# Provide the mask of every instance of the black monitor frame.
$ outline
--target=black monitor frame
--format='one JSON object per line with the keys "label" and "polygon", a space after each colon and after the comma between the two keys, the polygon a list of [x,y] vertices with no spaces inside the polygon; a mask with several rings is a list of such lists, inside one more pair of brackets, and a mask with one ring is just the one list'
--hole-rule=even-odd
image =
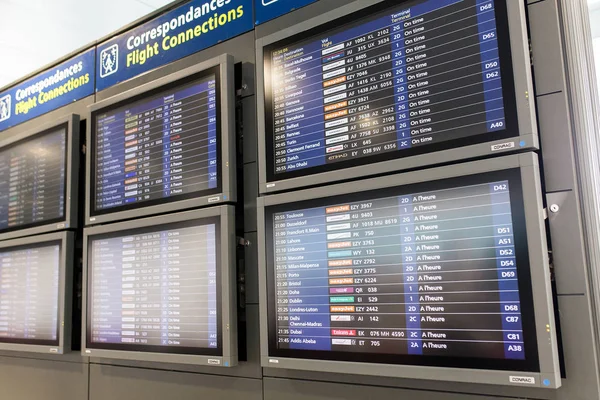
{"label": "black monitor frame", "polygon": [[[201,365],[217,367],[232,367],[238,364],[237,339],[236,267],[235,262],[236,247],[235,224],[235,212],[233,206],[221,206],[208,208],[105,225],[84,229],[83,248],[83,281],[82,354],[84,356],[113,359]],[[89,323],[91,303],[88,298],[91,281],[89,270],[89,249],[92,239],[96,236],[117,235],[122,232],[126,235],[135,230],[143,230],[160,231],[161,227],[176,224],[188,224],[196,220],[214,222],[218,227],[217,232],[220,243],[220,251],[217,257],[218,280],[217,307],[219,311],[218,320],[220,336],[218,349],[198,349],[188,352],[181,351],[174,347],[169,352],[169,347],[151,348],[135,345],[130,350],[124,347],[92,343],[90,339],[90,328]]]}
{"label": "black monitor frame", "polygon": [[[86,226],[171,212],[210,205],[233,202],[237,201],[236,182],[235,103],[235,98],[233,57],[225,54],[173,73],[89,106],[89,115],[87,121],[87,138],[88,148],[86,160],[87,168],[85,222]],[[215,75],[217,83],[217,100],[220,106],[217,113],[218,135],[217,150],[219,158],[217,188],[208,190],[204,192],[173,196],[167,199],[159,199],[135,203],[130,206],[122,206],[100,210],[95,210],[96,199],[95,147],[96,116],[102,113],[143,99],[147,96],[158,95],[162,92],[190,84],[211,74]]]}
{"label": "black monitor frame", "polygon": [[0,241],[21,237],[46,233],[66,229],[76,229],[78,225],[79,183],[80,149],[80,118],[76,113],[53,120],[53,122],[44,124],[25,132],[19,133],[5,140],[0,142],[0,151],[17,145],[26,144],[30,140],[61,129],[65,129],[65,178],[64,211],[63,217],[51,220],[0,230]]}
{"label": "black monitor frame", "polygon": [[[282,173],[277,176],[273,173],[274,163],[273,134],[271,105],[269,55],[271,50],[322,34],[343,24],[350,24],[385,10],[401,7],[397,1],[383,0],[354,1],[290,27],[283,27],[279,32],[257,39],[257,73],[259,153],[259,189],[261,193],[271,193],[335,182],[352,180],[363,177],[404,170],[411,170],[427,166],[505,153],[535,149],[539,148],[535,107],[532,97],[533,89],[524,3],[505,0],[495,0],[501,58],[504,102],[508,129],[482,135],[387,153]],[[416,0],[403,1],[405,7],[415,4]]]}
{"label": "black monitor frame", "polygon": [[57,232],[41,235],[14,239],[0,242],[0,251],[15,249],[25,249],[29,247],[40,247],[46,245],[60,244],[60,248],[58,308],[58,324],[57,328],[58,338],[54,343],[49,343],[32,340],[18,340],[4,341],[0,338],[0,350],[20,352],[61,355],[71,351],[72,301],[75,235],[73,232]]}
{"label": "black monitor frame", "polygon": [[[401,174],[361,181],[354,185],[340,184],[258,198],[259,275],[261,316],[261,360],[263,367],[406,378],[545,388],[559,388],[561,383],[550,274],[538,162],[535,153],[521,154]],[[525,231],[523,235],[527,243],[529,272],[530,277],[525,276],[520,288],[528,287],[524,296],[534,308],[530,314],[535,332],[529,339],[530,346],[535,348],[526,355],[532,357],[532,363],[516,369],[513,363],[478,362],[467,364],[457,360],[441,360],[437,358],[431,363],[424,359],[417,360],[399,356],[400,364],[390,362],[389,357],[376,360],[371,357],[358,358],[350,356],[343,358],[325,354],[321,356],[304,351],[276,350],[273,344],[273,326],[270,290],[269,249],[267,242],[270,238],[267,226],[267,216],[282,207],[293,207],[299,203],[320,201],[338,196],[349,199],[363,192],[383,191],[407,185],[421,185],[427,182],[466,179],[467,184],[470,175],[495,174],[507,170],[519,174],[521,187],[516,189],[517,193],[522,192],[523,209],[518,211],[524,219]],[[519,272],[519,281],[523,275]]]}

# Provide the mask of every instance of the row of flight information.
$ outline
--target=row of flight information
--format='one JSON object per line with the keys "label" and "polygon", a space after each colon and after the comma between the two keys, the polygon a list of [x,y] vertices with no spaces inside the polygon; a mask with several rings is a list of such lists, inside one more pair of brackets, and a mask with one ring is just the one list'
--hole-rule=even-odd
{"label": "row of flight information", "polygon": [[276,44],[268,48],[265,61],[271,78],[267,82],[267,132],[272,134],[273,163],[270,172],[275,181],[291,171],[344,162],[385,153],[400,152],[408,149],[475,136],[506,129],[506,123],[494,0],[427,0],[408,6],[402,5],[369,18],[285,46]]}

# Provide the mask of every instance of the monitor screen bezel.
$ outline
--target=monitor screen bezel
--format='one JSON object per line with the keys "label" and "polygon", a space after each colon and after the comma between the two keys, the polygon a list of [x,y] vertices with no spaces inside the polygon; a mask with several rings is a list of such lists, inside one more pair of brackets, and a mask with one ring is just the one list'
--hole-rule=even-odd
{"label": "monitor screen bezel", "polygon": [[17,227],[0,230],[0,241],[32,235],[42,234],[63,229],[72,229],[77,228],[78,222],[77,214],[78,200],[80,149],[80,117],[75,113],[55,119],[52,123],[47,123],[25,132],[16,135],[0,142],[0,151],[19,145],[24,144],[39,137],[55,132],[61,129],[65,129],[65,167],[64,212],[63,217],[41,222],[24,225]]}
{"label": "monitor screen bezel", "polygon": [[75,234],[71,232],[58,232],[9,240],[0,242],[0,251],[8,250],[16,248],[21,249],[29,246],[42,248],[45,244],[49,245],[60,244],[58,307],[58,320],[57,327],[58,339],[52,343],[45,341],[36,341],[18,340],[4,341],[0,338],[0,351],[37,353],[61,355],[71,351],[72,298]]}
{"label": "monitor screen bezel", "polygon": [[[505,385],[530,385],[533,380],[537,387],[556,388],[560,386],[560,370],[558,359],[556,332],[554,328],[554,313],[549,270],[538,164],[535,154],[527,153],[455,165],[451,167],[437,168],[367,180],[355,185],[338,184],[324,188],[309,189],[291,194],[281,194],[258,198],[258,227],[261,323],[261,359],[263,367],[345,373],[364,375],[377,375],[400,378],[440,380]],[[513,169],[520,169],[524,209],[525,226],[529,252],[529,260],[536,335],[533,345],[537,347],[538,363],[535,369],[540,372],[518,370],[478,369],[464,365],[458,368],[440,365],[403,365],[368,362],[302,358],[301,354],[284,356],[271,352],[270,345],[270,326],[268,310],[268,277],[267,246],[266,209],[288,204],[292,205],[301,202],[375,190],[383,190],[399,186],[420,184],[425,182],[457,178],[473,175]],[[513,376],[533,378],[527,382],[510,380]]]}
{"label": "monitor screen bezel", "polygon": [[[172,222],[166,225],[143,227],[92,235],[88,237],[88,257],[86,260],[89,266],[93,265],[90,253],[91,247],[95,241],[106,239],[119,239],[127,236],[157,233],[164,230],[170,230],[196,227],[214,224],[215,228],[216,265],[221,265],[220,241],[216,240],[220,237],[220,228],[219,217],[207,217],[200,220],[195,220],[191,219],[184,221]],[[217,348],[172,347],[160,346],[155,345],[106,343],[92,342],[92,327],[89,319],[86,331],[86,345],[95,349],[125,351],[131,351],[155,353],[184,354],[208,356],[214,356],[218,357],[222,356],[222,340],[223,332],[219,328],[217,335]],[[220,310],[222,295],[220,285],[216,285],[216,308]],[[86,312],[93,317],[92,310],[93,304],[88,300]],[[216,282],[221,282],[221,272],[219,268],[216,269]],[[222,324],[220,312],[217,316],[217,326],[220,328]],[[93,291],[93,283],[91,280],[87,282],[89,292]],[[201,225],[197,224],[201,221]]]}
{"label": "monitor screen bezel", "polygon": [[259,189],[261,193],[269,193],[326,183],[354,179],[365,176],[410,169],[464,159],[470,159],[495,153],[538,148],[537,130],[534,105],[527,94],[533,90],[526,29],[524,29],[525,11],[522,5],[504,0],[496,0],[499,14],[506,17],[504,21],[499,20],[499,31],[504,31],[499,43],[503,56],[507,58],[501,65],[503,76],[503,90],[510,131],[505,130],[486,135],[474,136],[456,141],[444,142],[427,147],[386,153],[373,157],[365,157],[331,166],[325,165],[284,173],[277,177],[273,172],[273,151],[272,134],[267,132],[273,124],[267,120],[271,95],[266,91],[269,81],[266,57],[272,48],[300,41],[330,30],[332,19],[344,23],[352,23],[351,17],[382,12],[398,4],[388,0],[369,0],[360,4],[352,3],[311,19],[262,38],[257,41],[257,74],[259,141]]}
{"label": "monitor screen bezel", "polygon": [[[236,191],[235,125],[234,78],[233,57],[225,54],[184,69],[124,92],[89,106],[89,113],[87,123],[87,136],[88,150],[86,160],[87,167],[85,221],[86,226],[134,218],[235,201],[237,196]],[[99,114],[141,100],[146,96],[156,96],[165,91],[190,84],[211,74],[215,75],[217,83],[217,99],[219,106],[217,111],[219,140],[216,145],[219,157],[217,188],[164,199],[164,198],[144,202],[134,203],[130,206],[124,206],[95,210],[95,174],[94,169],[95,117]],[[144,78],[134,78],[140,80]]]}
{"label": "monitor screen bezel", "polygon": [[[185,364],[195,364],[219,367],[229,367],[237,365],[237,314],[235,276],[235,214],[233,206],[220,206],[216,207],[142,219],[88,228],[84,229],[83,250],[83,307],[82,330],[82,355],[101,358]],[[149,229],[155,231],[161,230],[161,226],[176,224],[185,224],[191,221],[201,222],[201,220],[216,223],[220,250],[217,257],[219,282],[218,280],[217,306],[219,310],[219,339],[220,349],[213,351],[209,349],[197,349],[191,354],[175,350],[171,353],[167,347],[128,349],[107,345],[92,343],[89,339],[89,333],[90,303],[87,298],[91,279],[88,273],[89,261],[89,247],[93,237],[110,235],[127,234],[132,231]]]}

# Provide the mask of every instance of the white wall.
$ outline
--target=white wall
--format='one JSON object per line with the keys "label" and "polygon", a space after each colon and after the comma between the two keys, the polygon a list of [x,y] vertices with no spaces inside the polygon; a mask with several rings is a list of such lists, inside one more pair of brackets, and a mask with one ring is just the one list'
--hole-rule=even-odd
{"label": "white wall", "polygon": [[0,88],[74,51],[171,2],[173,0],[0,0]]}

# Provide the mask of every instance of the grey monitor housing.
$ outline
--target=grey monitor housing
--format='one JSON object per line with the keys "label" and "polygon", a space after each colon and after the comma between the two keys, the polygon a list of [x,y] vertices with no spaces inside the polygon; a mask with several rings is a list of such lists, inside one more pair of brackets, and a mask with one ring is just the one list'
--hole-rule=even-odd
{"label": "grey monitor housing", "polygon": [[236,154],[234,61],[231,55],[224,54],[220,56],[181,70],[94,104],[88,107],[89,111],[87,122],[87,140],[88,146],[92,143],[93,113],[152,90],[160,88],[171,83],[211,68],[219,66],[220,76],[220,88],[221,130],[219,138],[221,145],[220,162],[222,166],[221,173],[222,188],[221,193],[169,202],[169,203],[146,206],[141,203],[138,208],[92,216],[91,205],[92,201],[91,174],[94,173],[91,152],[87,151],[86,164],[87,168],[85,222],[86,226],[182,210],[228,202],[233,202],[237,201],[236,184]]}
{"label": "grey monitor housing", "polygon": [[295,35],[323,25],[347,15],[384,1],[385,0],[361,0],[342,5],[336,9],[312,18],[257,40],[256,47],[257,73],[257,100],[259,159],[259,193],[270,193],[346,180],[461,160],[471,159],[521,150],[538,149],[539,143],[534,98],[525,6],[524,2],[506,0],[508,16],[511,51],[519,135],[520,136],[407,157],[315,174],[309,172],[304,176],[274,181],[267,181],[267,168],[272,167],[266,164],[267,154],[266,140],[271,140],[266,131],[265,110],[265,74],[264,61],[265,47]]}
{"label": "grey monitor housing", "polygon": [[[114,359],[201,365],[215,367],[232,367],[238,364],[237,339],[236,243],[235,224],[235,210],[233,206],[223,206],[209,208],[112,224],[88,228],[84,229],[83,248],[83,304],[81,354],[85,356]],[[87,343],[88,319],[88,297],[89,277],[88,248],[90,239],[97,235],[139,228],[154,227],[158,230],[161,225],[211,217],[220,217],[220,261],[221,280],[220,284],[221,292],[221,306],[219,310],[221,314],[222,356],[209,356],[132,351],[97,349]]]}
{"label": "grey monitor housing", "polygon": [[0,350],[20,352],[51,354],[58,354],[62,355],[71,351],[72,304],[73,276],[73,271],[75,243],[75,234],[72,232],[57,232],[46,234],[16,239],[0,242],[0,252],[6,249],[14,247],[22,246],[43,244],[45,242],[61,241],[59,272],[58,320],[59,324],[58,327],[59,345],[55,346],[28,344],[0,343]]}
{"label": "grey monitor housing", "polygon": [[0,241],[15,238],[46,233],[66,229],[77,229],[78,221],[79,175],[80,164],[80,115],[72,114],[57,119],[52,122],[38,126],[34,129],[12,136],[6,140],[0,141],[0,151],[5,147],[23,141],[42,132],[51,130],[66,124],[67,128],[66,132],[67,144],[65,151],[66,164],[65,173],[65,192],[64,217],[62,221],[21,229],[17,229],[4,233],[0,233]]}
{"label": "grey monitor housing", "polygon": [[[261,347],[261,363],[263,367],[402,378],[545,388],[560,388],[561,379],[554,314],[541,187],[537,156],[533,152],[460,164],[449,167],[442,167],[366,180],[350,185],[340,184],[295,192],[266,196],[258,199],[258,242],[259,260]],[[268,299],[266,245],[265,208],[282,204],[412,184],[516,168],[520,168],[529,254],[540,372],[536,373],[517,371],[484,370],[456,368],[415,366],[273,357],[269,353]]]}

